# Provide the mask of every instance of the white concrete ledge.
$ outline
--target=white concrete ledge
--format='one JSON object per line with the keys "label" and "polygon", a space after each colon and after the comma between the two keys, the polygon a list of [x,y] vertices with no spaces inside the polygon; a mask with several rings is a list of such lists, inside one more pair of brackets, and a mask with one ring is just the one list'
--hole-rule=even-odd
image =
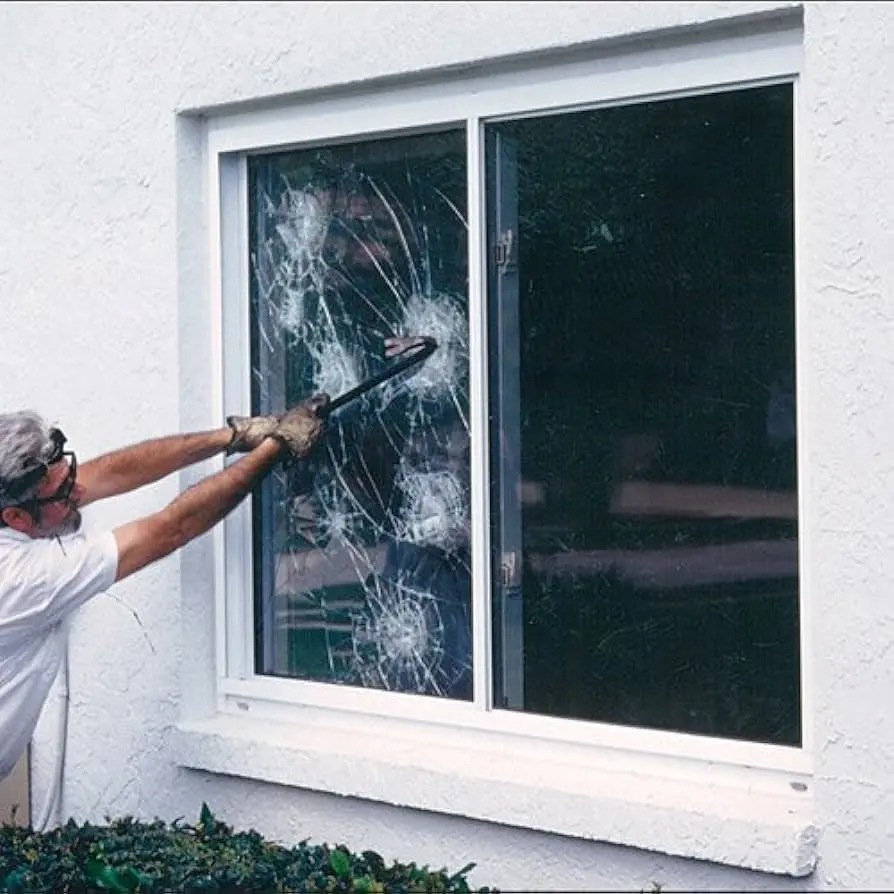
{"label": "white concrete ledge", "polygon": [[706,762],[703,774],[650,775],[600,767],[592,762],[563,762],[562,749],[531,749],[507,736],[494,736],[485,748],[480,737],[467,747],[457,747],[455,735],[446,735],[443,744],[429,736],[413,738],[411,724],[397,725],[387,718],[354,718],[350,731],[339,724],[325,726],[311,713],[300,723],[221,714],[208,720],[180,724],[175,733],[174,755],[180,766],[459,816],[796,877],[810,875],[817,861],[818,829],[813,825],[813,794],[803,786],[762,774],[749,783],[749,769],[736,768],[739,774],[717,776]]}

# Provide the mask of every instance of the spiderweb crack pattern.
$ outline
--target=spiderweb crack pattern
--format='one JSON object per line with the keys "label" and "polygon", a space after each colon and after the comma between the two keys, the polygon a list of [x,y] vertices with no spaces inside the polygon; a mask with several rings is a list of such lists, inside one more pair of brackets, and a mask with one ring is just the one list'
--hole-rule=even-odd
{"label": "spiderweb crack pattern", "polygon": [[274,413],[314,392],[343,393],[382,367],[385,337],[431,335],[439,348],[420,366],[370,392],[334,415],[320,451],[299,469],[274,475],[270,496],[273,521],[262,527],[263,555],[278,566],[271,577],[278,591],[262,593],[262,600],[275,603],[277,624],[324,632],[324,659],[313,669],[302,652],[273,656],[277,673],[396,691],[469,697],[471,667],[469,617],[468,338],[464,260],[465,218],[435,178],[420,178],[418,160],[391,177],[373,177],[343,165],[323,188],[311,177],[300,178],[273,165],[256,182],[252,267],[256,359],[253,369],[257,411]]}

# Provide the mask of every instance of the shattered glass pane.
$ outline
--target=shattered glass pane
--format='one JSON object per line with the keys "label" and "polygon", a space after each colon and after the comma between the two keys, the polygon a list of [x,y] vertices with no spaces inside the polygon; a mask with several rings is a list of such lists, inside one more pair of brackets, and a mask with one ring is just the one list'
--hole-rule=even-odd
{"label": "shattered glass pane", "polygon": [[491,271],[491,442],[500,446],[491,468],[501,487],[495,530],[502,572],[494,576],[495,702],[504,709],[787,745],[801,742],[797,465],[796,461],[793,116],[792,86],[783,85],[496,123],[486,127]]}
{"label": "shattered glass pane", "polygon": [[466,174],[464,132],[454,131],[252,156],[248,163],[249,179],[253,413],[278,413],[319,391],[337,397],[396,361],[385,354],[386,339],[430,336],[439,346],[422,364],[375,388],[333,414],[324,441],[310,459],[274,473],[253,502],[257,669],[262,673],[412,693],[471,699]]}

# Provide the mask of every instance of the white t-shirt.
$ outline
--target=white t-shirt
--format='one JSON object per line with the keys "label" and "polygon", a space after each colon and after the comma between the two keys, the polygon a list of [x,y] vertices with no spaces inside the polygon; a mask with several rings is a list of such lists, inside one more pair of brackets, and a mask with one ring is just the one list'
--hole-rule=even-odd
{"label": "white t-shirt", "polygon": [[118,560],[117,543],[111,531],[92,533],[80,532],[57,540],[35,539],[6,527],[0,527],[0,780],[11,772],[29,742],[64,655],[71,614],[91,598],[109,588],[115,582]]}

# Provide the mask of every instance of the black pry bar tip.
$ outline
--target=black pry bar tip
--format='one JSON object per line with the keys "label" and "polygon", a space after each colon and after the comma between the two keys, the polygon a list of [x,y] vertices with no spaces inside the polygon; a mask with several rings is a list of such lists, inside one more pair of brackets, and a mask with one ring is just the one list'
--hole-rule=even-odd
{"label": "black pry bar tip", "polygon": [[323,407],[318,408],[317,413],[321,418],[325,418],[335,411],[356,399],[372,389],[427,359],[438,347],[437,343],[434,338],[426,336],[420,339],[421,345],[410,348],[413,353],[393,363],[346,392],[331,400]]}

